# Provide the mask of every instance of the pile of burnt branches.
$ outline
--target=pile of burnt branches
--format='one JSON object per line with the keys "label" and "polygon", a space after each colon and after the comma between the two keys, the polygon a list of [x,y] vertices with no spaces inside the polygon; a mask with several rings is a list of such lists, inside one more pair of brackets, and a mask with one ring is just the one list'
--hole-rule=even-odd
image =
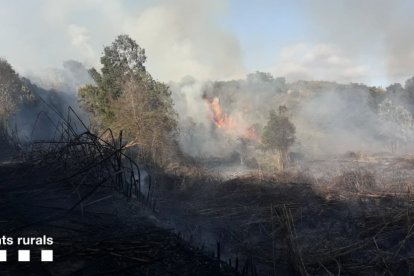
{"label": "pile of burnt branches", "polygon": [[33,141],[30,150],[21,155],[24,163],[38,169],[42,168],[47,170],[51,175],[56,176],[54,182],[65,182],[74,185],[77,189],[82,185],[94,185],[93,192],[102,187],[110,187],[115,189],[122,193],[130,199],[134,196],[143,202],[148,202],[149,192],[146,199],[141,190],[141,174],[138,166],[131,157],[128,149],[133,143],[123,138],[122,130],[116,137],[109,128],[101,134],[97,134],[92,127],[87,127],[70,106],[68,109],[68,114],[66,118],[56,109],[50,107],[60,116],[61,120],[59,123],[55,124],[51,121],[55,128],[55,133],[53,138],[49,140]]}

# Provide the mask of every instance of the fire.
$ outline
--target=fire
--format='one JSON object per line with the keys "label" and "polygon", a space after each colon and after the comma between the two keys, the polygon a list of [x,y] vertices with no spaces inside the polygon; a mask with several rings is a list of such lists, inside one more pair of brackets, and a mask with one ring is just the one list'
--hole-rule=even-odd
{"label": "fire", "polygon": [[249,140],[254,141],[261,143],[261,139],[260,138],[257,134],[256,129],[252,126],[248,128],[247,128],[245,137]]}
{"label": "fire", "polygon": [[207,106],[210,110],[210,121],[217,125],[220,129],[223,129],[227,131],[232,131],[234,128],[236,124],[235,120],[227,115],[228,114],[223,114],[222,108],[219,103],[219,98],[215,97],[213,99],[206,97],[204,99]]}
{"label": "fire", "polygon": [[205,96],[204,99],[207,109],[209,112],[209,118],[211,122],[215,124],[218,128],[222,129],[227,132],[239,136],[243,136],[249,140],[254,141],[261,143],[261,140],[256,131],[257,131],[253,125],[245,130],[241,127],[244,124],[240,124],[241,121],[246,120],[248,109],[244,109],[245,114],[243,115],[241,114],[242,112],[238,114],[238,117],[234,118],[229,116],[225,112],[224,114],[221,105],[220,107],[220,102],[218,97],[213,98]]}

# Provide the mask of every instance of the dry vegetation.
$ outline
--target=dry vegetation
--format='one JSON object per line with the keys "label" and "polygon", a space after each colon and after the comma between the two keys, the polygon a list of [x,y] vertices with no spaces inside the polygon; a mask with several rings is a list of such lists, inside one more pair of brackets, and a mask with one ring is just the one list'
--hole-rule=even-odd
{"label": "dry vegetation", "polygon": [[180,213],[181,217],[175,218],[175,225],[183,224],[182,235],[196,246],[203,246],[206,251],[214,250],[215,240],[221,243],[222,254],[234,260],[237,255],[243,262],[244,266],[238,268],[247,275],[286,275],[385,275],[407,275],[413,268],[411,249],[414,244],[412,239],[414,212],[412,205],[411,183],[406,179],[392,182],[381,179],[376,173],[361,165],[355,160],[351,160],[355,169],[344,171],[332,178],[316,179],[308,173],[286,171],[272,174],[260,171],[228,180],[220,179],[219,175],[212,177],[208,171],[197,171],[197,177],[174,176],[168,180],[175,182],[178,189],[169,190],[168,196],[160,194],[160,200],[165,208],[160,209],[165,215],[174,217],[174,213]]}
{"label": "dry vegetation", "polygon": [[[10,216],[5,218],[7,225],[4,229],[8,234],[16,235],[17,231],[65,219],[65,224],[52,226],[89,233],[88,238],[97,232],[99,237],[90,244],[83,239],[73,242],[67,236],[57,243],[57,260],[65,257],[88,258],[100,264],[98,274],[123,275],[127,273],[135,275],[235,275],[411,275],[414,263],[413,247],[414,215],[412,188],[414,177],[405,174],[414,172],[414,162],[411,158],[380,154],[369,154],[363,151],[333,157],[321,154],[327,140],[334,148],[340,136],[338,125],[348,126],[347,133],[359,142],[369,133],[376,137],[366,141],[391,141],[393,152],[403,139],[406,144],[409,135],[398,136],[396,131],[388,131],[386,135],[370,124],[377,119],[377,100],[384,97],[385,91],[355,84],[343,85],[326,82],[301,82],[286,84],[284,79],[259,72],[249,74],[246,80],[213,83],[201,100],[213,111],[208,128],[190,116],[180,123],[168,86],[153,79],[145,69],[145,51],[126,35],[120,35],[112,45],[104,48],[101,74],[94,69],[89,71],[96,84],[79,88],[79,101],[98,126],[97,130],[85,125],[71,108],[65,118],[53,104],[49,106],[61,120],[54,128],[55,138],[45,141],[36,141],[24,147],[18,141],[17,130],[5,128],[7,121],[24,101],[17,101],[13,108],[0,110],[6,120],[0,123],[0,140],[7,150],[4,154],[19,153],[5,174],[7,181],[0,187],[5,201],[3,212],[33,200],[52,201],[66,196],[69,200],[47,208],[59,211],[39,215],[30,213],[33,219],[25,218],[24,211],[16,212],[23,219],[17,222]],[[164,230],[141,231],[138,238],[128,230],[147,229],[143,218],[126,211],[128,223],[107,223],[116,215],[106,212],[111,219],[97,219],[87,227],[74,229],[67,216],[77,213],[83,218],[90,214],[96,215],[118,203],[121,196],[132,210],[140,210],[156,224],[173,231],[193,245],[189,250],[176,235],[151,236]],[[382,117],[387,124],[395,124],[402,133],[411,133],[413,126],[411,113],[389,101]],[[256,110],[245,116],[248,133],[228,133],[236,120],[223,111],[219,101],[234,111],[249,102]],[[188,156],[179,141],[179,126],[183,127],[182,136],[194,149],[206,142],[208,150],[224,151],[222,156]],[[328,102],[345,103],[333,117],[314,112]],[[27,96],[16,81],[14,71],[9,71],[7,91]],[[94,264],[82,264],[69,274],[87,275],[96,268]],[[218,170],[230,167],[247,171],[227,177]],[[44,174],[35,186],[22,182],[40,174]],[[14,98],[7,94],[0,101],[0,109]],[[279,114],[270,108],[262,108],[264,101],[279,107]],[[394,120],[399,116],[386,116],[389,110],[404,117],[403,123]],[[108,256],[112,258],[110,269],[104,265]],[[309,105],[307,114],[298,100]],[[46,269],[45,275],[59,273],[52,269]],[[116,194],[118,201],[105,204]],[[260,97],[251,97],[250,93],[257,90]],[[99,206],[98,211],[90,211],[90,205]],[[18,203],[12,201],[15,194],[20,195]],[[261,126],[265,118],[269,114],[267,125]],[[5,68],[12,69],[8,64],[0,60]],[[359,132],[369,126],[371,132]],[[17,178],[17,172],[23,173],[23,178]],[[176,248],[180,257],[173,257]],[[61,194],[62,189],[71,196]],[[154,262],[163,268],[153,267]]]}

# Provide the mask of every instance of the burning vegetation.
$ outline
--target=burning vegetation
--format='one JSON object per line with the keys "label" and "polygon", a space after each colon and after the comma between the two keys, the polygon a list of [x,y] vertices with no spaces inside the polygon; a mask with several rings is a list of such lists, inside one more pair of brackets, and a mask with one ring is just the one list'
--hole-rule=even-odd
{"label": "burning vegetation", "polygon": [[235,125],[236,123],[234,119],[230,117],[228,117],[227,113],[223,114],[222,108],[220,105],[218,96],[211,99],[212,98],[205,97],[204,99],[206,103],[207,109],[209,114],[209,118],[211,122],[215,124],[218,128],[223,129],[228,132],[230,132],[235,129]]}
{"label": "burning vegetation", "polygon": [[258,129],[261,126],[258,124],[253,124],[248,127],[243,131],[247,117],[248,110],[244,109],[245,115],[240,115],[239,113],[238,119],[231,117],[226,113],[223,114],[223,110],[220,104],[220,100],[217,96],[212,98],[205,96],[203,98],[205,102],[209,119],[213,124],[215,124],[218,128],[223,130],[231,135],[243,137],[248,140],[256,142],[261,143],[261,137],[259,136]]}
{"label": "burning vegetation", "polygon": [[[202,82],[188,78],[179,83],[166,84],[154,79],[144,66],[146,59],[145,51],[128,35],[119,35],[112,44],[104,48],[101,71],[91,67],[83,84],[76,83],[79,112],[65,106],[64,95],[54,89],[41,88],[18,76],[5,60],[0,60],[0,112],[2,116],[0,130],[2,167],[0,229],[10,236],[46,232],[56,236],[56,262],[41,267],[28,265],[24,270],[37,269],[46,275],[126,275],[332,275],[409,275],[414,266],[412,233],[414,217],[412,186],[414,182],[414,165],[412,157],[414,137],[413,105],[414,78],[407,80],[405,86],[393,84],[385,89],[357,84],[343,84],[321,81],[299,81],[287,84],[283,77],[274,78],[270,73],[256,72],[241,80]],[[29,132],[18,125],[29,120],[33,126]],[[70,66],[87,71],[81,63],[67,62]],[[6,271],[10,272],[17,267],[12,264]],[[70,237],[77,232],[77,243]],[[64,270],[59,267],[73,263]],[[15,247],[10,254],[18,255]],[[66,117],[62,107],[68,110]]]}
{"label": "burning vegetation", "polygon": [[249,140],[254,141],[260,143],[261,143],[261,138],[258,133],[260,131],[256,128],[260,127],[260,125],[256,124],[254,125],[253,125],[248,128],[247,128],[245,137]]}

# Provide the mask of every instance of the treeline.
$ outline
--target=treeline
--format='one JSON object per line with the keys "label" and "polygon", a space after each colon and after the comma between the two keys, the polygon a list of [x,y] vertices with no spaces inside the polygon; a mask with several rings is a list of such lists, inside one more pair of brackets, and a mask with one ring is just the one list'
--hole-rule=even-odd
{"label": "treeline", "polygon": [[[320,145],[324,134],[336,134],[335,129],[340,129],[363,136],[382,136],[381,128],[372,127],[373,122],[378,122],[379,104],[388,98],[392,105],[400,105],[412,113],[414,112],[414,76],[403,84],[395,83],[385,88],[353,83],[345,84],[323,81],[298,81],[288,84],[284,77],[274,77],[270,73],[257,72],[247,75],[244,80],[214,81],[205,83],[200,94],[200,102],[203,103],[203,97],[218,97],[224,114],[231,114],[239,110],[248,121],[247,127],[254,126],[257,134],[272,122],[271,118],[279,106],[288,106],[290,120],[296,127],[297,145],[307,143],[317,148],[313,139],[318,139]],[[144,156],[161,165],[175,156],[181,155],[179,134],[190,141],[194,135],[197,124],[197,118],[179,118],[172,99],[172,92],[169,86],[154,79],[145,67],[146,57],[145,50],[127,35],[119,35],[111,45],[105,47],[101,58],[102,70],[90,69],[85,77],[86,70],[81,63],[73,61],[65,62],[65,68],[73,74],[68,79],[79,87],[77,97],[83,111],[88,113],[94,124],[102,129],[111,128],[116,134],[121,130],[141,148]],[[40,97],[61,106],[68,104],[73,105],[72,99],[54,89],[44,89],[31,83],[28,79],[20,78],[7,61],[0,59],[0,128],[5,131],[12,118],[19,114],[25,113],[32,117],[41,104]],[[192,127],[179,130],[178,125],[186,123]],[[394,114],[406,114],[393,107],[388,110],[396,110]],[[65,78],[59,86],[64,89]],[[180,101],[179,97],[174,97],[175,102]],[[204,112],[199,112],[199,116],[205,116]]]}
{"label": "treeline", "polygon": [[227,104],[231,104],[243,94],[257,95],[261,97],[268,95],[274,96],[280,94],[291,94],[292,97],[300,97],[304,98],[311,97],[323,92],[343,93],[344,97],[357,99],[360,97],[370,96],[370,106],[375,107],[386,98],[388,98],[397,104],[403,105],[413,113],[412,107],[414,107],[414,77],[405,81],[404,85],[397,83],[392,84],[385,88],[378,86],[370,86],[360,83],[341,84],[336,82],[322,81],[307,81],[301,80],[290,83],[286,83],[285,77],[274,77],[269,73],[261,72],[257,71],[256,73],[252,73],[247,75],[246,79],[226,81],[219,81],[211,82],[211,85],[206,86],[205,93],[213,95],[218,97]]}

